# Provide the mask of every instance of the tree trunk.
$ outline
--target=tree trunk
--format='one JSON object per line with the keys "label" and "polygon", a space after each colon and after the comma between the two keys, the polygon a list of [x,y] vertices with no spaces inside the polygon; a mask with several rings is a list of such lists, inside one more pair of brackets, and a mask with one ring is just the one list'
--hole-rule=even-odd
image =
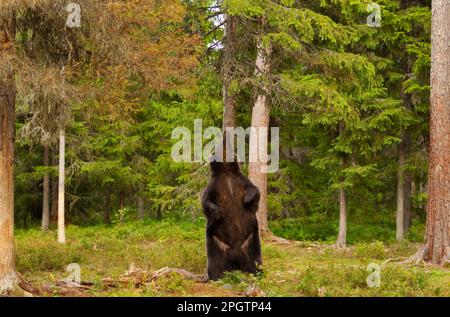
{"label": "tree trunk", "polygon": [[[43,197],[42,220],[42,227],[41,227],[43,231],[47,231],[49,229],[50,207],[50,183],[49,176],[47,172],[45,172],[43,178]],[[44,151],[43,164],[45,168],[48,168],[49,164],[49,149],[48,145],[44,145]]]}
{"label": "tree trunk", "polygon": [[435,264],[443,265],[450,262],[450,92],[449,88],[450,72],[450,2],[441,0],[432,0],[432,51],[431,90],[430,129],[431,133],[430,142],[429,185],[429,199],[427,211],[426,240],[422,253],[425,260]]}
{"label": "tree trunk", "polygon": [[222,64],[223,96],[224,107],[223,120],[223,131],[228,127],[236,127],[236,104],[235,99],[230,89],[234,71],[234,62],[236,58],[237,24],[237,17],[227,15],[225,24],[224,45],[224,52]]}
{"label": "tree trunk", "polygon": [[10,293],[16,288],[19,281],[15,269],[14,223],[14,149],[15,127],[15,106],[16,92],[14,71],[8,60],[14,55],[15,27],[15,21],[14,14],[0,16],[0,60],[5,61],[5,65],[0,70],[0,295]]}
{"label": "tree trunk", "polygon": [[138,219],[140,220],[144,220],[145,216],[145,214],[144,201],[142,197],[138,197]]}
{"label": "tree trunk", "polygon": [[397,195],[397,202],[396,225],[396,237],[397,241],[402,241],[405,237],[405,226],[404,222],[405,218],[405,155],[406,157],[404,141],[399,144],[398,150],[399,158],[398,162]]}
{"label": "tree trunk", "polygon": [[[266,158],[268,151],[268,137],[270,110],[267,99],[267,87],[259,87],[257,94],[255,103],[252,112],[252,128],[250,138],[249,150],[250,154],[249,167],[249,179],[259,188],[261,195],[257,215],[260,232],[262,236],[270,234],[268,223],[268,200],[267,169],[268,163]],[[257,47],[256,71],[255,73],[257,77],[267,76],[270,71],[270,61],[272,50],[269,43],[266,48],[259,37]]]}
{"label": "tree trunk", "polygon": [[344,248],[346,247],[347,225],[347,204],[346,193],[344,188],[339,189],[339,204],[340,208],[339,221],[339,231],[337,240],[336,245],[339,248]]}
{"label": "tree trunk", "polygon": [[[337,239],[336,244],[337,248],[346,248],[347,226],[347,201],[346,192],[344,186],[344,179],[342,176],[341,180],[341,187],[339,190],[339,230]],[[344,124],[342,121],[339,126],[339,135],[343,135],[344,131]],[[344,169],[346,164],[345,158],[341,158],[341,168]]]}
{"label": "tree trunk", "polygon": [[58,243],[64,244],[66,240],[65,231],[65,131],[62,127],[59,134],[59,166],[58,171],[59,169],[58,192]]}

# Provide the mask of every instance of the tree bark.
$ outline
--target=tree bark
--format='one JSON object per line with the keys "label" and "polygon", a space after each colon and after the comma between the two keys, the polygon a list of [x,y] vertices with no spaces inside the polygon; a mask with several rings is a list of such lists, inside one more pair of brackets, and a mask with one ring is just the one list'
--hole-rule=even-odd
{"label": "tree bark", "polygon": [[227,15],[225,24],[224,45],[224,52],[222,64],[222,72],[223,88],[222,88],[224,108],[223,117],[223,131],[228,127],[236,127],[236,105],[235,98],[230,89],[231,84],[234,73],[234,62],[236,58],[237,26],[237,17],[233,16]]}
{"label": "tree bark", "polygon": [[339,189],[339,204],[340,208],[339,219],[339,230],[336,245],[339,248],[345,248],[346,246],[347,228],[347,204],[346,193],[344,188],[340,188],[342,189]]}
{"label": "tree bark", "polygon": [[450,76],[450,2],[442,0],[433,0],[432,5],[432,59],[431,82],[431,106],[430,115],[431,119],[430,128],[431,134],[430,145],[429,180],[429,199],[427,211],[426,240],[422,254],[425,260],[434,264],[443,265],[450,262],[450,92],[449,88]]}
{"label": "tree bark", "polygon": [[0,16],[0,60],[5,63],[0,71],[0,295],[11,293],[17,287],[19,280],[15,270],[14,222],[14,150],[15,128],[15,112],[16,90],[13,66],[12,68],[9,62],[14,55],[15,27],[15,16],[13,12],[8,16]]}
{"label": "tree bark", "polygon": [[[341,177],[341,187],[339,190],[339,228],[338,235],[336,243],[336,248],[346,248],[347,228],[347,201],[346,192],[344,186],[344,179],[345,178]],[[342,121],[339,126],[339,135],[343,135],[344,131],[344,124]],[[341,168],[344,169],[346,164],[344,156],[341,160]]]}
{"label": "tree bark", "polygon": [[[42,224],[41,229],[46,232],[49,228],[50,212],[50,183],[49,176],[47,172],[45,172],[43,178],[43,197],[42,220]],[[44,144],[43,164],[46,169],[49,165],[49,146]]]}
{"label": "tree bark", "polygon": [[401,142],[398,147],[398,151],[399,157],[398,161],[397,194],[397,202],[396,225],[396,237],[397,241],[403,241],[405,237],[405,222],[404,224],[405,216],[405,157],[406,155],[404,142]]}
{"label": "tree bark", "polygon": [[59,137],[59,166],[58,171],[59,169],[58,192],[58,243],[64,244],[66,242],[65,229],[65,132],[64,128],[60,128]]}
{"label": "tree bark", "polygon": [[[268,224],[268,186],[267,171],[268,163],[266,157],[260,156],[267,156],[268,150],[268,135],[270,116],[270,109],[267,98],[267,88],[264,84],[258,90],[255,103],[252,112],[252,118],[250,139],[249,146],[250,157],[249,164],[249,179],[259,188],[261,196],[260,197],[259,208],[257,212],[257,217],[261,236],[269,235],[270,231]],[[255,75],[260,78],[268,76],[270,71],[270,60],[272,53],[272,49],[270,44],[264,45],[260,37],[257,44],[257,54]]]}

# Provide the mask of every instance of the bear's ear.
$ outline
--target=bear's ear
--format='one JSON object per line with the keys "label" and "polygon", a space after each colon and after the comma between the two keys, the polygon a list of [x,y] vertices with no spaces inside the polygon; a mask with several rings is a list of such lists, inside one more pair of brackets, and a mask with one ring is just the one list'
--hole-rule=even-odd
{"label": "bear's ear", "polygon": [[257,186],[251,185],[252,186],[248,186],[245,190],[244,199],[244,206],[250,210],[256,212],[258,208],[258,204],[260,200],[260,192]]}

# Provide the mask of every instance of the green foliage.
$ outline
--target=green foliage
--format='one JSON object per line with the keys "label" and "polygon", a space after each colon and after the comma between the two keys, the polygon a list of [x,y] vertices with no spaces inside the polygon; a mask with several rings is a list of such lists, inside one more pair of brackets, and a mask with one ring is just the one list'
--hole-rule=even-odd
{"label": "green foliage", "polygon": [[[52,39],[68,35],[77,49],[71,77],[63,82],[80,91],[81,99],[71,103],[67,131],[67,178],[68,222],[79,225],[98,224],[108,211],[114,223],[134,221],[137,217],[138,198],[143,199],[147,219],[200,219],[202,213],[199,198],[209,176],[209,168],[203,164],[175,163],[170,156],[175,141],[170,138],[174,127],[185,127],[192,131],[194,119],[203,119],[203,127],[222,126],[222,89],[223,45],[218,44],[224,32],[218,25],[222,17],[209,18],[220,10],[236,18],[239,41],[235,42],[230,92],[235,96],[238,126],[249,126],[255,90],[263,83],[267,88],[271,111],[271,125],[281,127],[281,167],[279,172],[269,176],[269,216],[274,233],[291,239],[333,241],[338,229],[338,190],[345,189],[349,215],[348,243],[392,242],[394,238],[398,147],[407,133],[410,140],[406,168],[416,189],[412,196],[413,225],[408,236],[411,241],[422,241],[427,195],[424,190],[427,177],[427,158],[431,14],[429,6],[415,2],[405,5],[393,0],[381,0],[382,24],[379,29],[366,26],[368,0],[274,1],[270,0],[222,1],[220,9],[207,0],[179,2],[175,0],[156,6],[147,16],[134,4],[113,6],[111,13],[122,23],[133,25],[129,33],[119,34],[113,25],[104,26],[92,15],[99,4],[87,5],[85,34],[58,33],[58,23],[50,23],[53,16],[28,8],[19,19],[19,56],[33,64],[29,71],[19,73],[18,136],[16,170],[16,227],[35,226],[41,219],[43,174],[49,173],[55,186],[57,150],[51,135],[55,122],[47,113],[56,100],[48,100],[60,87],[59,77],[52,77],[49,65],[58,68],[58,60],[67,57],[66,47],[58,47],[64,54],[56,56],[46,41],[41,42],[35,55],[30,55],[31,29],[41,38],[45,30],[33,28],[33,20],[46,22]],[[259,37],[273,48],[270,74],[264,78],[255,76],[256,41]],[[50,145],[52,166],[42,167],[42,142]],[[32,104],[25,89],[28,85],[39,99]]]}
{"label": "green foliage", "polygon": [[[338,231],[338,219],[337,215],[331,218],[326,214],[312,214],[314,215],[293,219],[289,218],[287,219],[274,221],[269,225],[274,234],[289,239],[303,241],[321,241],[334,242]],[[395,242],[395,219],[385,214],[369,216],[363,214],[359,217],[350,215],[348,226],[347,240],[349,244],[366,243],[372,243],[372,241]],[[408,237],[411,241],[419,242],[423,242],[423,232],[424,228],[422,223],[414,222]],[[372,246],[380,248],[379,242]],[[367,244],[362,244],[363,249]]]}

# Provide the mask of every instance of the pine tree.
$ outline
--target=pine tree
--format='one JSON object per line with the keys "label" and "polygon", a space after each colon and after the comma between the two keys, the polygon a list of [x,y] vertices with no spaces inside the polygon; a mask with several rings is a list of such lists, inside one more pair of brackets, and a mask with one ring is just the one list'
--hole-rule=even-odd
{"label": "pine tree", "polygon": [[445,1],[433,0],[432,15],[432,54],[431,59],[432,63],[431,78],[431,122],[430,126],[431,134],[430,146],[429,197],[429,205],[427,211],[426,242],[419,254],[425,260],[435,264],[444,265],[450,262],[450,164],[449,160],[450,156],[450,92],[448,88],[448,81],[450,69],[450,54],[448,44],[450,40],[450,4]]}

